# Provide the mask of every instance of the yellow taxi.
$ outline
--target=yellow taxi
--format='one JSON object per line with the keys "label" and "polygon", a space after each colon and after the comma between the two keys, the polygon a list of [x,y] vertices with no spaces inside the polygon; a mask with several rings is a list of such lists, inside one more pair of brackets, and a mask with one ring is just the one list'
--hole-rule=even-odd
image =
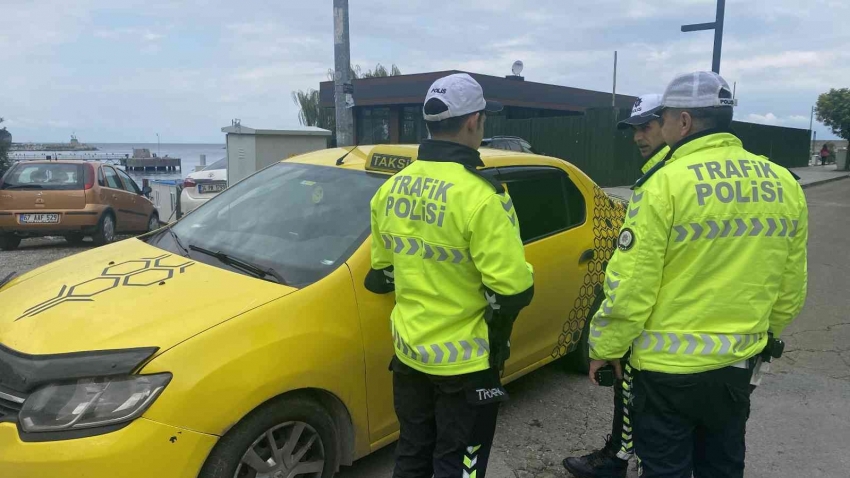
{"label": "yellow taxi", "polygon": [[[132,477],[331,477],[339,468],[396,440],[398,428],[392,402],[392,377],[387,367],[394,352],[389,319],[394,297],[369,293],[362,284],[370,266],[369,200],[381,184],[416,157],[417,146],[365,146],[314,152],[280,162],[236,184],[170,227],[64,259],[20,276],[0,280],[0,478]],[[610,198],[576,167],[557,158],[482,148],[486,173],[507,185],[515,205],[529,261],[536,271],[534,302],[520,314],[514,329],[512,354],[505,371],[506,383],[574,351],[579,363],[586,359],[586,321],[598,305],[604,270],[625,212],[623,204]]]}

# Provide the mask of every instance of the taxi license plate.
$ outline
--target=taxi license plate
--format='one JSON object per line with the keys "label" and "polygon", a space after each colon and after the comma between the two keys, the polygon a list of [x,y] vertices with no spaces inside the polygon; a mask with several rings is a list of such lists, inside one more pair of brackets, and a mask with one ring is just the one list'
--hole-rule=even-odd
{"label": "taxi license plate", "polygon": [[21,224],[54,224],[60,222],[59,214],[20,214],[19,219]]}
{"label": "taxi license plate", "polygon": [[226,184],[222,183],[215,183],[211,184],[198,184],[198,190],[200,194],[213,193],[218,193],[224,191],[226,188]]}

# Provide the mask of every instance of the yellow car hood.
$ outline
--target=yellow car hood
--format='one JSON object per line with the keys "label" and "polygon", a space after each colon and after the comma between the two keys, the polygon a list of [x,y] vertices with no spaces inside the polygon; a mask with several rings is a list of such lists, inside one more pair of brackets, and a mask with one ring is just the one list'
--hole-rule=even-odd
{"label": "yellow car hood", "polygon": [[136,239],[130,239],[112,245],[91,250],[56,262],[15,279],[0,290],[0,343],[17,351],[32,354],[49,354],[81,351],[138,347],[159,347],[161,352],[192,336],[244,312],[290,293],[295,289],[213,267],[149,245]]}

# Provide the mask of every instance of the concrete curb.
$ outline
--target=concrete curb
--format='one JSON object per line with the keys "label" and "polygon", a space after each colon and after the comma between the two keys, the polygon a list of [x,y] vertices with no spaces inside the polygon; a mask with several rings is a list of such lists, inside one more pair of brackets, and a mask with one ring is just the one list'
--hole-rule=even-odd
{"label": "concrete curb", "polygon": [[829,183],[850,178],[850,173],[846,174],[848,175],[839,176],[831,178],[820,180],[814,181],[800,186],[804,189]]}

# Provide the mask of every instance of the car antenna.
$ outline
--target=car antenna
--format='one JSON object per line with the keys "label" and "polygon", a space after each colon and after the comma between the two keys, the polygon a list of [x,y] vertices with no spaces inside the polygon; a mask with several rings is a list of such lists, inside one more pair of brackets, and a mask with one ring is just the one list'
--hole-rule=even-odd
{"label": "car antenna", "polygon": [[349,154],[359,147],[355,145],[352,149],[348,151],[341,157],[336,161],[336,166],[342,165],[344,164],[344,160]]}

